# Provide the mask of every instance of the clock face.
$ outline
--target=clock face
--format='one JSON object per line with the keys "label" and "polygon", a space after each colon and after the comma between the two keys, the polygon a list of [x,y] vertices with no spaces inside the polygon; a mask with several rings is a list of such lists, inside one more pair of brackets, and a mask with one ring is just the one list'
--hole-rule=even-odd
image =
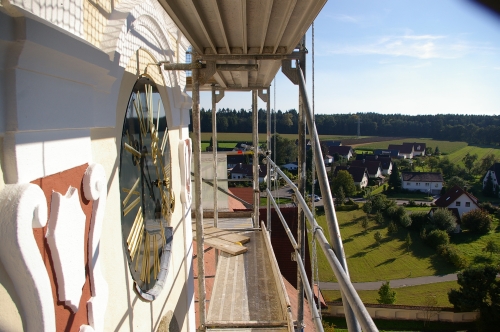
{"label": "clock face", "polygon": [[171,185],[171,163],[169,139],[165,113],[160,96],[153,81],[146,77],[141,77],[135,84],[128,103],[123,126],[121,141],[120,166],[121,207],[122,215],[122,233],[130,270],[139,292],[149,293],[155,285],[161,269],[165,269],[165,257],[171,253],[165,249],[171,242],[170,218],[175,206],[175,201]]}

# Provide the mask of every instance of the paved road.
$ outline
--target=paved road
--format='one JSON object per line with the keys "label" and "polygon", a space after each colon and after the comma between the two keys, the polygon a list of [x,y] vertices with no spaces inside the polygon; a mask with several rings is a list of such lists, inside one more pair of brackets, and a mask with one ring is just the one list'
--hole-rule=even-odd
{"label": "paved road", "polygon": [[[391,288],[397,288],[435,283],[449,281],[457,281],[457,274],[447,274],[449,275],[430,276],[411,278],[390,280],[390,284]],[[377,290],[382,286],[383,281],[378,281],[376,282],[353,283],[354,288],[357,290]],[[338,283],[328,282],[319,282],[321,290],[339,290],[340,288]]]}

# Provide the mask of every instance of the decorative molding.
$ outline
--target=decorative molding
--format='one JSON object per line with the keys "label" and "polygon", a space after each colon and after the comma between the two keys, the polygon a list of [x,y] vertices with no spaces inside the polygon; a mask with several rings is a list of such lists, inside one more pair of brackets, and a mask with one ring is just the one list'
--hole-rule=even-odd
{"label": "decorative molding", "polygon": [[91,327],[86,325],[81,326],[80,331],[104,331],[104,321],[108,299],[108,285],[102,273],[100,261],[100,240],[102,231],[107,195],[107,182],[104,168],[102,165],[94,163],[89,166],[85,172],[83,180],[83,190],[86,199],[94,201],[92,215],[89,237],[88,251],[92,298],[87,302],[88,314],[88,320]]}
{"label": "decorative molding", "polygon": [[57,279],[57,287],[58,299],[65,302],[71,309],[74,313],[78,311],[83,286],[85,283],[85,260],[84,245],[86,216],[82,210],[77,189],[70,186],[67,192],[64,196],[57,192],[52,192],[51,210],[46,238],[50,249],[52,258],[54,262],[54,267]]}
{"label": "decorative molding", "polygon": [[181,202],[190,205],[192,199],[191,190],[191,169],[192,147],[192,142],[190,137],[179,142],[179,159],[181,179]]}
{"label": "decorative molding", "polygon": [[56,331],[55,315],[50,281],[44,264],[33,234],[33,228],[40,228],[45,226],[47,222],[47,203],[43,191],[36,184],[22,184],[18,185],[7,185],[0,193],[0,258],[14,285],[21,302],[24,327],[26,331]]}

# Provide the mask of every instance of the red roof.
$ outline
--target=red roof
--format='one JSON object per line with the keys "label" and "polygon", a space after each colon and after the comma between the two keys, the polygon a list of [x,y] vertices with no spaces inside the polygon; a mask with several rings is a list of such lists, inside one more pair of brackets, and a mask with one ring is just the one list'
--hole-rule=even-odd
{"label": "red roof", "polygon": [[438,199],[435,201],[435,205],[439,207],[448,207],[454,202],[461,196],[464,194],[468,196],[471,200],[473,202],[477,205],[478,204],[478,200],[476,197],[457,186],[454,186]]}

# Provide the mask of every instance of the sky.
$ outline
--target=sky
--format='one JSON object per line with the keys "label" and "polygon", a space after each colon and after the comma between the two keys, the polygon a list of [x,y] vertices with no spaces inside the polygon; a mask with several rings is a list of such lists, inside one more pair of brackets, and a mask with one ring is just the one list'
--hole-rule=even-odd
{"label": "sky", "polygon": [[[312,28],[308,32],[306,38],[308,51],[306,80],[307,79],[309,101],[317,114],[360,113],[372,112],[388,114],[475,114],[500,115],[500,17],[467,0],[329,0],[314,22],[314,99],[312,88],[313,75],[312,68]],[[279,71],[271,88],[271,108],[279,110],[298,109],[298,89]],[[228,92],[216,108],[251,109],[251,92]],[[211,92],[203,92],[200,98],[202,108],[211,109]],[[265,104],[259,99],[259,108],[265,108]]]}

